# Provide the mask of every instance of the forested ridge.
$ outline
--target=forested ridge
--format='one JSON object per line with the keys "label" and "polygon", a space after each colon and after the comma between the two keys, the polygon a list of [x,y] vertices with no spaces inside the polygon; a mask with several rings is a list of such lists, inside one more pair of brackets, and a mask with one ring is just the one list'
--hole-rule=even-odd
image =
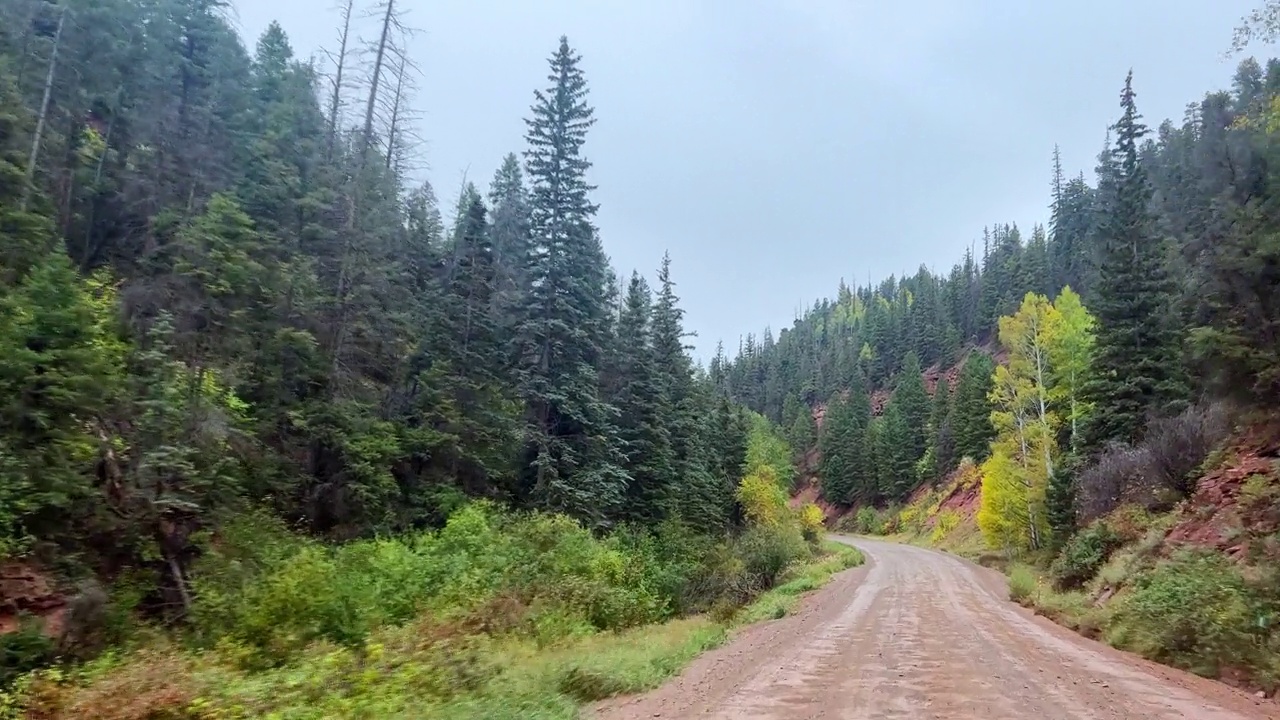
{"label": "forested ridge", "polygon": [[[690,358],[675,274],[665,258],[652,277],[614,272],[596,225],[587,139],[595,119],[583,62],[565,37],[549,44],[547,84],[533,91],[523,137],[484,189],[468,182],[444,209],[431,185],[413,179],[425,158],[415,111],[418,82],[400,2],[344,2],[335,14],[336,40],[322,63],[297,59],[278,23],[246,50],[223,0],[15,0],[0,7],[0,399],[0,558],[4,566],[0,682],[0,711],[101,716],[92,675],[22,674],[51,663],[73,668],[112,647],[148,646],[145,628],[164,628],[192,651],[221,647],[246,684],[221,678],[226,712],[348,714],[352,702],[378,717],[484,690],[501,674],[481,638],[543,646],[715,609],[723,622],[821,551],[820,515],[787,508],[791,452],[766,420],[735,402]],[[368,643],[390,644],[395,663],[442,675],[422,689],[365,686],[331,697],[343,710],[277,692],[259,670],[297,667],[315,643],[339,643],[342,658],[306,671],[319,688],[349,674]],[[203,681],[142,659],[126,666],[179,688],[154,707],[139,684],[104,694],[142,697],[119,718],[192,707]],[[555,674],[524,700],[562,712],[602,691]],[[715,624],[671,637],[677,655],[724,632]],[[432,641],[400,627],[412,623],[452,623]],[[675,669],[664,665],[627,681],[647,684]],[[492,701],[520,718],[523,699]],[[441,651],[459,632],[466,648]],[[171,661],[192,669],[193,657],[179,653]]]}
{"label": "forested ridge", "polygon": [[[1049,222],[1024,231],[1015,224],[996,224],[944,275],[922,266],[915,275],[855,289],[842,284],[835,298],[819,302],[775,337],[771,330],[746,337],[733,358],[720,350],[709,368],[712,379],[734,398],[784,427],[796,448],[821,447],[823,483],[829,500],[842,504],[902,502],[918,484],[938,481],[967,457],[979,463],[987,459],[1004,421],[1030,428],[1064,467],[1053,467],[1039,483],[1054,478],[1074,487],[1073,473],[1110,446],[1139,444],[1153,421],[1175,417],[1192,405],[1226,401],[1263,410],[1276,401],[1280,347],[1275,343],[1277,304],[1274,130],[1280,61],[1239,63],[1232,87],[1188,104],[1184,118],[1148,128],[1138,110],[1137,79],[1124,78],[1116,122],[1109,128],[1091,182],[1063,167],[1055,150],[1048,170]],[[822,433],[816,426],[813,408],[825,409]]]}
{"label": "forested ridge", "polygon": [[[1183,118],[1149,127],[1140,112],[1140,78],[1124,77],[1117,110],[1090,178],[1063,167],[1056,148],[1048,165],[1048,223],[1025,232],[1014,224],[996,224],[943,276],[922,265],[917,274],[855,289],[842,284],[835,298],[818,302],[788,329],[746,337],[732,359],[719,350],[709,375],[734,398],[780,425],[842,528],[936,544],[1011,570],[1011,597],[1082,632],[1166,663],[1273,693],[1280,675],[1280,648],[1274,628],[1280,613],[1275,537],[1280,497],[1280,432],[1274,407],[1280,398],[1280,222],[1279,187],[1280,61],[1239,60],[1231,86],[1188,104]],[[1237,51],[1259,36],[1274,41],[1280,6],[1268,2],[1237,32]]]}
{"label": "forested ridge", "polygon": [[837,292],[780,333],[745,337],[732,359],[721,348],[704,370],[690,357],[674,267],[665,259],[652,277],[612,268],[595,221],[589,138],[595,119],[584,61],[565,37],[550,43],[546,85],[533,91],[523,136],[485,188],[468,183],[444,203],[415,170],[426,161],[416,116],[418,81],[399,0],[341,2],[324,62],[299,60],[277,23],[246,49],[220,0],[11,0],[0,6],[0,434],[0,717],[573,717],[579,703],[654,686],[739,621],[784,615],[793,597],[860,557],[823,547],[821,509],[788,505],[798,461],[817,447],[824,498],[837,507],[889,508],[947,477],[981,477],[981,533],[992,548],[1056,555],[1068,581],[1100,537],[1091,523],[1131,501],[1164,510],[1194,491],[1195,473],[1237,423],[1252,422],[1280,399],[1279,62],[1241,61],[1232,87],[1189,105],[1184,119],[1147,128],[1137,108],[1141,78],[1124,78],[1118,112],[1090,180],[1052,158],[1048,225],[995,224],[945,276],[929,271]]}
{"label": "forested ridge", "polygon": [[520,507],[563,512],[594,527],[675,517],[707,526],[726,526],[745,445],[746,418],[696,372],[688,354],[673,269],[664,261],[653,289],[640,274],[615,278],[595,226],[584,144],[594,119],[580,59],[564,38],[551,55],[547,87],[534,92],[523,149],[506,157],[486,190],[468,184],[446,213],[429,184],[407,185],[415,146],[408,110],[413,79],[394,3],[379,5],[379,33],[367,42],[350,37],[326,76],[294,58],[282,28],[273,24],[249,55],[226,20],[222,2],[5,3],[4,227],[5,490],[2,513],[6,549],[48,542],[80,554],[107,538],[121,559],[156,540],[162,556],[182,568],[190,535],[239,503],[264,501],[290,521],[329,538],[350,538],[438,524],[465,497],[489,497]]}

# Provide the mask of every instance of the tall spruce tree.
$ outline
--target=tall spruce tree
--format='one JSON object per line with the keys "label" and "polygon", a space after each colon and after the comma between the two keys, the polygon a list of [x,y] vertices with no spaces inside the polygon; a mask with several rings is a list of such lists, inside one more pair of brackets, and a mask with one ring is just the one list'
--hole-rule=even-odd
{"label": "tall spruce tree", "polygon": [[496,278],[494,302],[505,330],[515,317],[527,286],[531,250],[530,243],[530,213],[528,193],[524,183],[524,175],[516,154],[507,154],[496,172],[489,189],[489,200],[492,209],[490,234],[492,238]]}
{"label": "tall spruce tree", "polygon": [[861,371],[856,371],[851,382],[847,399],[849,415],[852,429],[848,438],[847,462],[851,478],[849,501],[869,506],[880,499],[879,486],[870,431],[872,420],[872,412],[870,398]]}
{"label": "tall spruce tree", "polygon": [[1098,322],[1096,368],[1089,394],[1096,408],[1087,432],[1087,443],[1096,449],[1108,440],[1135,441],[1150,417],[1175,411],[1185,402],[1186,395],[1181,356],[1181,330],[1169,309],[1174,293],[1165,265],[1165,247],[1157,236],[1149,210],[1152,192],[1146,171],[1139,158],[1140,144],[1148,132],[1137,110],[1130,71],[1121,94],[1122,116],[1113,127],[1116,145],[1111,153],[1111,196],[1106,218],[1097,231],[1101,261],[1093,305]]}
{"label": "tall spruce tree", "polygon": [[928,424],[930,410],[929,397],[923,381],[920,362],[915,352],[909,352],[903,364],[891,402],[899,408],[906,426],[906,453],[912,463],[920,459],[925,452],[929,435]]}
{"label": "tall spruce tree", "polygon": [[630,477],[624,517],[640,522],[661,520],[667,515],[678,477],[677,461],[668,424],[671,412],[655,362],[652,327],[652,299],[648,285],[638,273],[632,273],[619,317],[617,353],[620,385],[614,402],[620,414],[619,431],[627,460],[625,467]]}
{"label": "tall spruce tree", "polygon": [[530,184],[530,225],[531,229],[530,296],[515,331],[518,387],[528,409],[529,429],[526,440],[523,496],[535,506],[564,512],[592,523],[603,523],[618,512],[628,480],[620,465],[622,457],[612,420],[615,411],[600,396],[597,364],[602,357],[610,313],[608,297],[611,275],[593,221],[597,206],[588,198],[592,188],[585,175],[591,163],[580,153],[594,119],[580,57],[562,36],[558,50],[550,59],[549,88],[537,91],[527,127],[526,171]]}
{"label": "tall spruce tree", "polygon": [[878,478],[879,495],[889,502],[900,502],[906,499],[916,484],[914,462],[910,450],[911,433],[905,414],[898,404],[890,402],[883,415],[876,419],[872,424],[875,429],[871,432],[873,438],[874,460]]}
{"label": "tall spruce tree", "polygon": [[707,467],[707,450],[700,415],[703,411],[694,383],[692,363],[686,351],[683,317],[670,269],[670,257],[665,253],[658,274],[659,289],[653,310],[653,346],[655,370],[666,412],[665,420],[675,455],[675,477],[680,485],[669,498],[671,512],[678,517],[697,522],[714,523],[720,510],[714,480]]}
{"label": "tall spruce tree", "polygon": [[855,480],[851,457],[854,447],[856,429],[850,400],[837,394],[828,402],[820,437],[820,449],[821,459],[819,471],[823,496],[827,501],[842,505],[849,504],[852,499]]}
{"label": "tall spruce tree", "polygon": [[996,434],[990,418],[992,407],[989,397],[995,365],[991,358],[984,353],[975,351],[970,354],[962,367],[952,405],[951,420],[955,441],[955,458],[960,459],[967,457],[976,462],[984,461],[990,451],[989,444]]}
{"label": "tall spruce tree", "polygon": [[930,446],[933,464],[932,472],[935,479],[942,478],[955,467],[955,444],[954,431],[951,424],[951,398],[950,387],[946,377],[939,377],[935,388],[929,426],[930,430]]}

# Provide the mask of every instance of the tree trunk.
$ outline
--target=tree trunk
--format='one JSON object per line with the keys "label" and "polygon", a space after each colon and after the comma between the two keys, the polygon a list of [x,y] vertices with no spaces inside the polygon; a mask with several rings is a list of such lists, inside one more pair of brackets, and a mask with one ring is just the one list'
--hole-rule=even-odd
{"label": "tree trunk", "polygon": [[47,116],[55,77],[61,37],[64,26],[67,10],[64,6],[60,13],[47,72],[41,105],[28,162],[26,177],[27,181],[24,187],[20,208],[25,211],[28,205],[34,184],[34,179],[44,128],[47,122]]}
{"label": "tree trunk", "polygon": [[394,0],[387,0],[382,26],[380,39],[378,44],[370,81],[370,88],[361,143],[359,168],[362,172],[366,164],[368,151],[372,142],[374,116],[380,81],[381,74],[390,33],[390,29],[394,19]]}
{"label": "tree trunk", "polygon": [[336,68],[332,94],[330,100],[329,125],[327,143],[327,159],[332,160],[334,153],[338,120],[341,109],[341,90],[349,37],[351,16],[353,11],[354,0],[347,0],[343,9],[343,22],[340,37],[340,45],[337,57],[335,61]]}

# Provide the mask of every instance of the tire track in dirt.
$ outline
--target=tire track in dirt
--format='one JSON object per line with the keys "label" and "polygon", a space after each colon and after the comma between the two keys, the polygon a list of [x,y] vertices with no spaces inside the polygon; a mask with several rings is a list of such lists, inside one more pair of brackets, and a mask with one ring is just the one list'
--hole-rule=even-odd
{"label": "tire track in dirt", "polygon": [[641,718],[706,718],[714,720],[958,720],[1043,718],[1047,720],[1243,720],[1280,719],[1278,706],[1219,684],[1149,663],[1078,636],[1007,602],[1002,578],[990,571],[941,553],[891,543],[840,538],[864,550],[870,566],[840,573],[828,586],[805,599],[796,613],[780,620],[744,628],[730,643],[699,658],[680,676],[652,693],[604,702],[591,711],[597,720],[635,720]]}

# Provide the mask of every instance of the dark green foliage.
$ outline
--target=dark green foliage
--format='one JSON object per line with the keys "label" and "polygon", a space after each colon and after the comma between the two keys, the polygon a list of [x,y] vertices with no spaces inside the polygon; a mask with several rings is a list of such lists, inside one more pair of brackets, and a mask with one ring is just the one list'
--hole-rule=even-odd
{"label": "dark green foliage", "polygon": [[663,518],[669,510],[671,493],[678,478],[675,457],[669,425],[671,409],[659,380],[652,340],[652,304],[648,286],[638,274],[633,273],[618,322],[618,374],[622,381],[613,400],[620,412],[619,429],[627,460],[625,467],[631,479],[628,488],[628,511],[634,520],[651,522]]}
{"label": "dark green foliage", "polygon": [[26,672],[43,666],[54,660],[56,656],[55,642],[44,630],[41,622],[32,618],[22,617],[17,629],[0,635],[0,691],[9,687],[12,682]]}
{"label": "dark green foliage", "polygon": [[[1280,398],[1280,235],[1277,229],[1279,205],[1270,201],[1234,209],[1234,222],[1224,236],[1204,245],[1200,251],[1202,280],[1198,321],[1191,331],[1191,340],[1196,363],[1215,392],[1252,402],[1273,403]],[[1269,188],[1280,179],[1273,169],[1266,180]]]}
{"label": "dark green foliage", "polygon": [[[430,184],[407,187],[402,170],[411,161],[397,69],[382,65],[376,81],[348,64],[334,106],[315,66],[297,61],[281,26],[270,25],[249,58],[221,1],[70,3],[35,168],[26,167],[43,94],[31,61],[50,59],[52,38],[29,36],[7,4],[0,15],[0,384],[7,410],[0,422],[0,557],[38,547],[77,572],[139,568],[141,611],[182,615],[192,606],[192,564],[226,521],[260,505],[325,538],[343,540],[438,526],[471,497],[565,511],[595,528],[632,519],[647,527],[673,517],[711,534],[729,526],[748,445],[746,412],[692,364],[669,263],[664,263],[656,302],[639,298],[621,319],[610,268],[597,233],[582,147],[593,119],[578,58],[563,42],[552,60],[551,87],[534,95],[523,168],[514,153],[503,160],[486,197],[466,184],[447,228]],[[358,84],[376,121],[349,130],[344,94]]]}
{"label": "dark green foliage", "polygon": [[945,377],[940,377],[937,382],[932,400],[932,407],[929,424],[930,432],[930,449],[932,453],[933,464],[932,471],[934,479],[940,479],[952,470],[956,465],[954,429],[952,423],[952,407],[950,385]]}
{"label": "dark green foliage", "polygon": [[796,452],[798,459],[814,447],[818,439],[817,426],[812,409],[799,401],[793,396],[788,396],[784,402],[782,424],[787,430],[787,441]]}
{"label": "dark green foliage", "polygon": [[821,465],[819,469],[823,496],[830,502],[848,505],[852,499],[855,481],[851,455],[855,451],[855,444],[862,430],[856,426],[850,401],[837,395],[827,404],[820,444]]}
{"label": "dark green foliage", "polygon": [[891,401],[883,415],[872,422],[870,431],[872,450],[880,496],[890,502],[900,502],[905,500],[916,485],[915,460],[911,448],[912,433],[902,409]]}
{"label": "dark green foliage", "polygon": [[52,251],[0,296],[0,393],[4,406],[0,421],[0,556],[29,533],[40,539],[60,535],[72,508],[79,510],[93,491],[92,464],[101,444],[85,424],[95,422],[109,411],[122,380],[123,354],[116,332],[110,295],[96,298],[77,276],[65,254]]}
{"label": "dark green foliage", "polygon": [[989,444],[995,434],[990,418],[992,407],[988,396],[992,386],[992,375],[994,371],[994,362],[986,353],[976,352],[970,354],[961,371],[952,405],[951,420],[954,436],[955,458],[969,457],[976,462],[984,461],[989,451]]}
{"label": "dark green foliage", "polygon": [[1113,552],[1123,544],[1122,538],[1115,534],[1105,522],[1098,521],[1069,538],[1049,569],[1055,585],[1059,589],[1074,589],[1086,583],[1094,577]]}
{"label": "dark green foliage", "polygon": [[1275,594],[1250,586],[1231,561],[1221,554],[1208,551],[1183,551],[1171,559],[1163,561],[1152,571],[1139,576],[1132,591],[1118,605],[1108,637],[1114,645],[1140,653],[1151,659],[1170,664],[1210,677],[1216,677],[1226,668],[1267,667],[1271,629],[1265,618],[1273,617]]}
{"label": "dark green foliage", "polygon": [[890,402],[900,410],[906,426],[906,450],[913,464],[924,455],[929,437],[928,425],[930,413],[929,397],[923,381],[919,359],[914,352],[908,352],[901,369],[896,386]]}
{"label": "dark green foliage", "polygon": [[820,440],[821,474],[824,496],[830,501],[843,504],[872,504],[880,499],[880,488],[876,472],[874,450],[870,434],[871,418],[870,400],[859,376],[855,375],[853,384],[847,394],[833,397],[828,404]]}
{"label": "dark green foliage", "polygon": [[1149,210],[1152,194],[1147,170],[1139,159],[1139,146],[1148,131],[1137,112],[1130,73],[1121,97],[1122,116],[1113,128],[1117,141],[1104,174],[1104,213],[1096,224],[1100,266],[1096,291],[1092,295],[1090,307],[1098,321],[1096,363],[1090,395],[1096,407],[1087,431],[1088,443],[1096,449],[1108,440],[1136,441],[1147,418],[1179,410],[1185,403],[1186,391],[1182,376],[1180,327],[1168,311],[1175,289],[1170,281],[1165,259],[1167,252],[1157,233]]}
{"label": "dark green foliage", "polygon": [[527,134],[526,169],[530,184],[530,221],[533,252],[529,275],[531,290],[516,328],[516,381],[528,413],[528,431],[523,454],[524,471],[519,494],[536,507],[563,512],[601,524],[619,512],[629,480],[620,464],[623,458],[613,422],[614,411],[600,395],[598,367],[603,355],[609,317],[608,288],[612,278],[593,222],[596,206],[588,199],[591,188],[584,176],[590,164],[580,153],[593,119],[579,57],[564,38],[551,60],[550,88],[536,92]]}
{"label": "dark green foliage", "polygon": [[1049,549],[1057,551],[1077,529],[1076,514],[1077,501],[1076,480],[1080,462],[1078,458],[1068,457],[1056,467],[1053,474],[1049,479],[1045,500],[1045,509],[1050,531]]}
{"label": "dark green foliage", "polygon": [[1088,300],[1094,285],[1095,259],[1088,241],[1093,217],[1091,213],[1093,203],[1092,192],[1082,175],[1068,179],[1064,177],[1060,154],[1055,146],[1054,155],[1051,213],[1047,253],[1048,259],[1049,290],[1054,291],[1063,287],[1071,287]]}

